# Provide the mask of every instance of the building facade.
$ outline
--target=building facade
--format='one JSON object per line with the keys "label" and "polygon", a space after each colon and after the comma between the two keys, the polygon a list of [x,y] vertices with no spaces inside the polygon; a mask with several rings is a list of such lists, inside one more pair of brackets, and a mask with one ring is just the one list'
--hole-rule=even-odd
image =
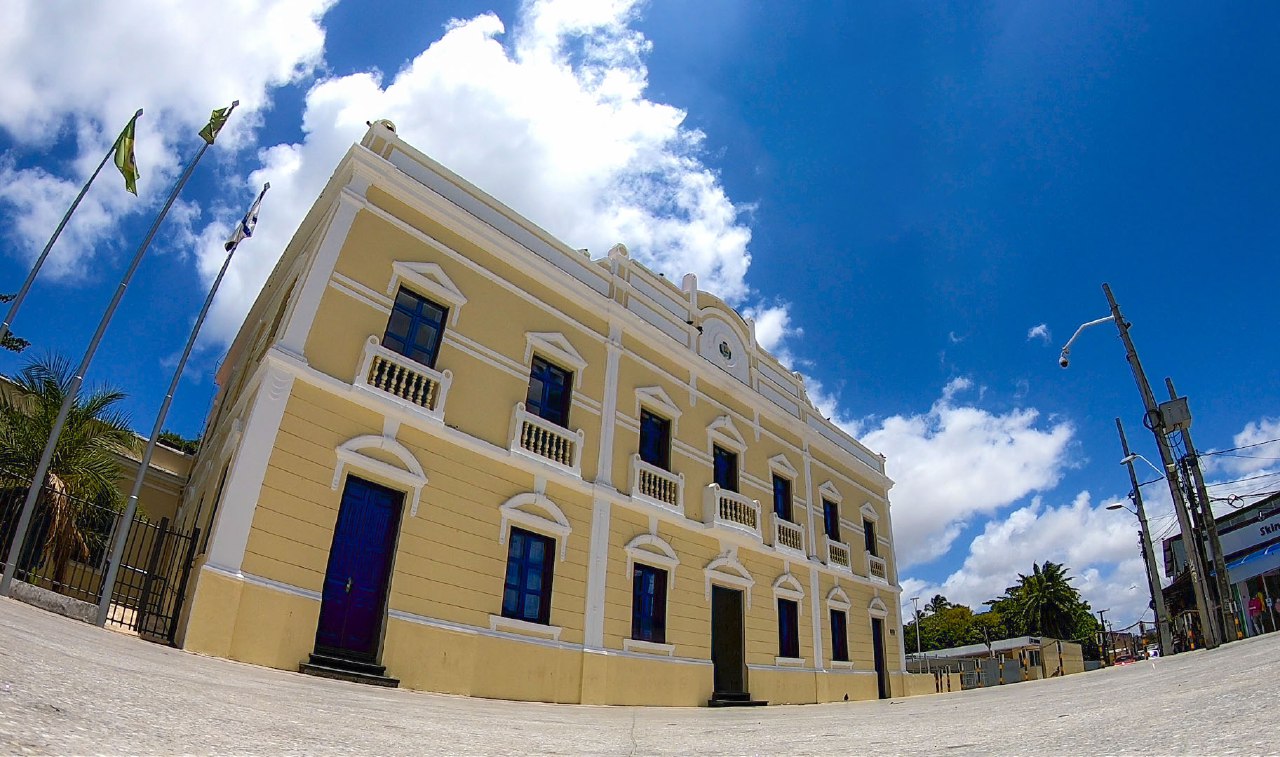
{"label": "building facade", "polygon": [[885,460],[821,417],[800,380],[755,343],[753,325],[687,275],[679,287],[632,260],[620,244],[600,260],[568,247],[399,139],[390,122],[379,121],[349,150],[291,241],[222,364],[216,400],[183,506],[183,520],[209,534],[197,562],[180,642],[190,650],[286,669],[350,673],[365,680],[475,696],[581,703],[692,705],[746,701],[819,702],[932,692],[931,679],[906,674]]}

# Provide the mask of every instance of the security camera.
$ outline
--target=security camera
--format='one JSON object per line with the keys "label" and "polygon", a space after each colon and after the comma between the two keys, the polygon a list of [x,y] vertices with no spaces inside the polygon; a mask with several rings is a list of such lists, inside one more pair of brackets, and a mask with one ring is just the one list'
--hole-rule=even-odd
{"label": "security camera", "polygon": [[1059,364],[1061,368],[1065,369],[1068,367],[1069,363],[1068,357],[1064,354],[1059,358]]}

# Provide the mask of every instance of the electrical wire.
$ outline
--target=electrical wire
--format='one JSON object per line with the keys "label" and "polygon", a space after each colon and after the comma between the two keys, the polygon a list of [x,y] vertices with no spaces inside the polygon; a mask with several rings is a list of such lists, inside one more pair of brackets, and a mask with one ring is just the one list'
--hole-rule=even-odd
{"label": "electrical wire", "polygon": [[1280,438],[1278,438],[1226,449],[1200,453],[1201,457],[1217,455],[1222,455],[1244,449],[1247,449],[1273,443],[1280,442]]}
{"label": "electrical wire", "polygon": [[1220,487],[1269,477],[1280,476],[1280,471],[1267,473],[1223,482],[1219,482],[1207,485],[1205,489]]}

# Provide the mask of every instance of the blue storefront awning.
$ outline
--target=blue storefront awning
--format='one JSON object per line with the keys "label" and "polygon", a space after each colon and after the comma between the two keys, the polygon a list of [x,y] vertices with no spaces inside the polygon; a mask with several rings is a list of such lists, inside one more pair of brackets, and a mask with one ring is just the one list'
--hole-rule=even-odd
{"label": "blue storefront awning", "polygon": [[1257,550],[1227,564],[1229,579],[1231,583],[1237,583],[1280,567],[1280,543],[1276,543]]}

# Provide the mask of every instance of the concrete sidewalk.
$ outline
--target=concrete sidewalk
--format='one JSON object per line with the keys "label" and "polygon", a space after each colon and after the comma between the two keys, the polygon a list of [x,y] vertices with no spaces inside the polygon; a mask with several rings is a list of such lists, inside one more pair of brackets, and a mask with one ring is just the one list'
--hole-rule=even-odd
{"label": "concrete sidewalk", "polygon": [[1276,753],[1280,747],[1272,728],[1280,686],[1280,635],[1274,634],[1162,660],[1055,679],[959,693],[888,701],[730,710],[572,706],[486,700],[359,686],[192,655],[79,623],[6,599],[0,599],[0,753],[477,754],[937,754],[1087,754],[1110,753],[1175,754]]}

